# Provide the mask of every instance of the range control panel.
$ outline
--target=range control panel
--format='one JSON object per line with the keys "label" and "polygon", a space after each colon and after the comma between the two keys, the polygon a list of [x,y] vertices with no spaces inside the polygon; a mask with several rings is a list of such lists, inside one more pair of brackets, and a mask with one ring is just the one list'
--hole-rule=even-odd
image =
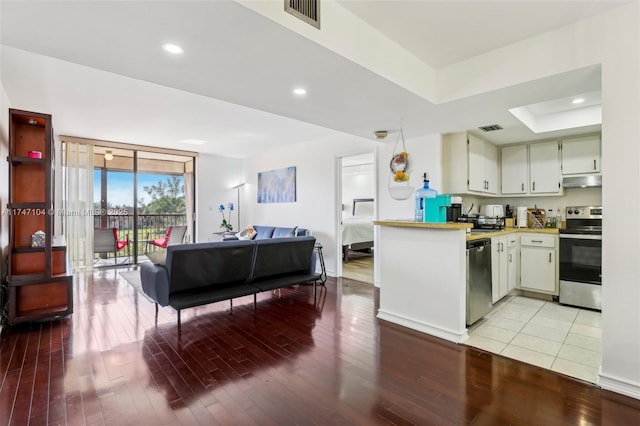
{"label": "range control panel", "polygon": [[566,216],[567,220],[572,219],[602,219],[602,206],[571,206],[566,208]]}

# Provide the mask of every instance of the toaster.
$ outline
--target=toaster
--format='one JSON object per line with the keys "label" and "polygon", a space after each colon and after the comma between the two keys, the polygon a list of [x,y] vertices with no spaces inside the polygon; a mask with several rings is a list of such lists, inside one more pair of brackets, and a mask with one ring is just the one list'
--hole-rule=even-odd
{"label": "toaster", "polygon": [[497,217],[501,218],[504,217],[504,209],[502,205],[490,204],[480,206],[480,210],[479,212],[480,216],[489,217]]}

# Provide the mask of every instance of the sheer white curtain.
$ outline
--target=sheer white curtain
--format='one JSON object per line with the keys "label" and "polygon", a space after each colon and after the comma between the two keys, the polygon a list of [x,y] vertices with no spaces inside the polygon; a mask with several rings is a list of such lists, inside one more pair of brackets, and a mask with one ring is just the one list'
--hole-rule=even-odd
{"label": "sheer white curtain", "polygon": [[87,271],[93,269],[93,230],[94,224],[93,209],[93,173],[94,169],[93,160],[93,145],[70,142],[65,142],[65,150],[63,179],[64,195],[63,201],[65,234],[70,261],[74,271]]}
{"label": "sheer white curtain", "polygon": [[194,242],[193,235],[193,228],[194,194],[193,190],[194,184],[194,179],[193,172],[187,172],[183,174],[184,182],[185,203],[186,211],[187,229],[187,233],[189,237],[187,241],[190,242]]}

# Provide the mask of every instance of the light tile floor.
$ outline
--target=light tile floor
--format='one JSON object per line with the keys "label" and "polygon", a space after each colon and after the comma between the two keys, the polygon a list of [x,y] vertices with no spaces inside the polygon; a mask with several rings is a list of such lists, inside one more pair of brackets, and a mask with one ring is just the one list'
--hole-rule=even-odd
{"label": "light tile floor", "polygon": [[491,312],[469,329],[469,338],[466,344],[555,371],[590,382],[595,383],[601,362],[601,313],[589,310],[559,305],[558,303],[519,296],[508,296],[497,304]]}

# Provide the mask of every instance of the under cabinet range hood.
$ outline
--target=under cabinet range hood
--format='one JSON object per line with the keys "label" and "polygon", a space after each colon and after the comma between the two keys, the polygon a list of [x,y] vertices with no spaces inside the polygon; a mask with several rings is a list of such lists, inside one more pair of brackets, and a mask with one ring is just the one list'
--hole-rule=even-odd
{"label": "under cabinet range hood", "polygon": [[565,188],[594,187],[602,187],[602,175],[590,175],[588,176],[580,176],[564,177],[562,185]]}

